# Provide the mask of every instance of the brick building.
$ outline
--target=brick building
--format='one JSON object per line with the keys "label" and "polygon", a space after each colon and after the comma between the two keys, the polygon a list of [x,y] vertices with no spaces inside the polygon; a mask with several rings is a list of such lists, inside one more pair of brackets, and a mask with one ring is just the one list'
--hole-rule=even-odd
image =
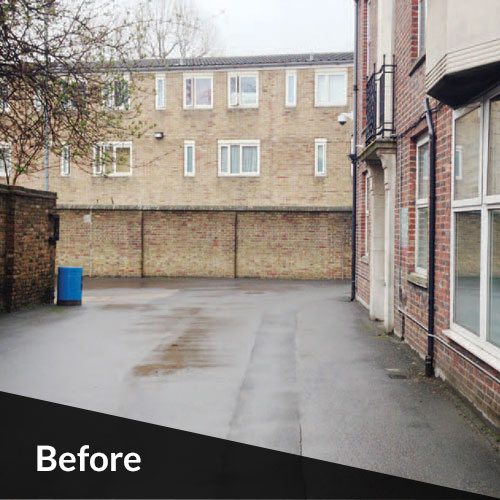
{"label": "brick building", "polygon": [[426,361],[426,373],[437,373],[453,385],[495,424],[500,425],[500,183],[500,116],[499,83],[500,52],[499,3],[494,0],[471,2],[464,0],[357,0],[357,37],[358,98],[357,131],[355,296],[368,310],[371,318],[382,321],[386,330],[404,338]]}
{"label": "brick building", "polygon": [[[139,61],[120,75],[119,85],[114,85],[108,104],[124,113],[140,103],[140,119],[152,128],[139,139],[102,137],[102,143],[95,146],[93,166],[72,164],[70,144],[62,158],[52,157],[50,169],[49,189],[57,192],[61,219],[61,240],[58,246],[58,263],[83,265],[86,274],[96,275],[229,276],[270,276],[292,278],[343,278],[349,275],[350,257],[351,167],[347,156],[350,149],[351,131],[337,122],[338,114],[352,110],[352,52],[277,56],[225,57],[162,61],[149,60]],[[30,187],[43,187],[42,176],[22,182]]]}

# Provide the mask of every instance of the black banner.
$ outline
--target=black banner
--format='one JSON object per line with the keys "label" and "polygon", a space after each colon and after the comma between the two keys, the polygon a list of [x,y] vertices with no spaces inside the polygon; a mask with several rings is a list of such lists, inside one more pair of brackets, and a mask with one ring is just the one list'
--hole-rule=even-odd
{"label": "black banner", "polygon": [[[0,468],[0,497],[5,498],[272,498],[433,498],[487,498],[481,496],[420,482],[215,438],[0,392],[1,451]],[[37,472],[37,446],[53,446],[58,466],[51,471]],[[111,471],[110,465],[100,473],[91,469],[91,457],[96,451],[110,457],[113,452],[123,454],[116,462],[116,471]],[[132,461],[131,468],[141,467],[133,473],[125,468],[123,457],[132,452],[137,453],[142,461]],[[67,454],[63,466],[76,468],[70,472],[65,472],[60,468],[58,459],[62,453],[71,453],[74,458]],[[85,471],[80,471],[81,463],[78,453],[83,445],[88,445],[83,456]],[[94,459],[94,466],[103,468],[104,460],[101,456]],[[45,460],[44,466],[50,465],[51,460]]]}

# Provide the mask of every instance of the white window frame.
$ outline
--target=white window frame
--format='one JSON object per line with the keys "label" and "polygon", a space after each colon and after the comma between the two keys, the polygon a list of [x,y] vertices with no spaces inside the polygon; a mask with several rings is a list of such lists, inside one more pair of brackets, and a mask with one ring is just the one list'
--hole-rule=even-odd
{"label": "white window frame", "polygon": [[[315,107],[343,107],[347,105],[347,98],[348,74],[346,68],[326,68],[324,69],[317,69],[315,72]],[[330,100],[325,103],[320,103],[319,98],[319,77],[324,76],[328,77],[332,75],[340,75],[344,76],[344,83],[343,94],[338,101],[334,101]]]}
{"label": "white window frame", "polygon": [[[183,109],[188,110],[198,109],[205,110],[213,109],[214,101],[214,81],[212,73],[185,73],[183,76]],[[210,79],[211,83],[211,105],[200,105],[196,104],[196,79]],[[187,96],[186,87],[186,81],[190,79],[192,80],[192,104],[188,105],[186,101]]]}
{"label": "white window frame", "polygon": [[[194,140],[185,140],[184,143],[184,176],[189,177],[194,177],[196,172],[196,148]],[[189,148],[192,148],[192,170],[190,173],[188,170],[188,155],[187,153]]]}
{"label": "white window frame", "polygon": [[[104,142],[101,142],[95,145],[93,149],[94,160],[93,161],[93,176],[114,177],[128,177],[132,176],[133,162],[133,146],[131,141],[108,141]],[[116,172],[116,148],[130,148],[130,167],[129,172]],[[104,146],[112,148],[111,159],[113,172],[109,173],[104,173],[101,158],[97,162],[97,148],[100,148]]]}
{"label": "white window frame", "polygon": [[[64,144],[61,151],[60,174],[60,175],[64,177],[68,177],[70,175],[71,169],[71,150],[69,145],[68,144]],[[66,150],[68,154],[66,158],[65,154]]]}
{"label": "white window frame", "polygon": [[[157,73],[155,76],[155,110],[166,110],[166,77],[165,73]],[[163,103],[160,99],[160,95],[158,92],[159,85],[161,85],[163,92]]]}
{"label": "white window frame", "polygon": [[[416,273],[426,278],[428,274],[428,265],[425,269],[417,265],[418,254],[419,250],[419,220],[418,213],[419,209],[427,208],[427,215],[429,212],[429,195],[425,198],[420,197],[419,181],[420,175],[419,149],[426,144],[429,144],[429,138],[427,134],[417,141],[416,146],[416,166],[415,189],[415,234],[414,249],[415,247],[414,256],[414,268]],[[429,180],[428,175],[423,177],[423,180]],[[427,236],[427,244],[428,242],[428,234]]]}
{"label": "white window frame", "polygon": [[[497,87],[482,98],[476,105],[453,111],[452,144],[452,158],[454,163],[456,120],[479,105],[481,111],[480,128],[480,156],[479,181],[479,197],[468,200],[454,200],[453,180],[454,164],[452,171],[452,208],[451,212],[450,273],[450,329],[443,332],[449,337],[495,369],[500,371],[500,348],[488,340],[489,298],[490,244],[490,219],[492,210],[500,209],[500,195],[487,195],[489,123],[490,100],[500,93],[500,87]],[[464,327],[454,322],[455,296],[455,288],[456,214],[460,212],[470,212],[477,211],[481,212],[480,273],[480,290],[479,333],[475,334]]]}
{"label": "white window frame", "polygon": [[[223,177],[260,177],[260,140],[218,140],[218,176]],[[257,172],[242,172],[242,152],[241,150],[243,146],[257,146]],[[240,171],[237,173],[230,173],[230,147],[236,145],[240,145],[240,153],[239,157],[240,161]],[[222,147],[228,147],[228,172],[222,172]]]}
{"label": "white window frame", "polygon": [[[327,142],[328,142],[326,138],[316,138],[315,141],[315,145],[314,168],[314,173],[316,177],[325,177],[327,174]],[[319,157],[318,152],[320,146],[324,148],[324,159],[323,172],[319,172],[318,167],[318,161]]]}
{"label": "white window frame", "polygon": [[[426,52],[426,35],[425,31],[427,26],[427,8],[428,10],[427,0],[418,0],[417,24],[417,30],[418,28],[417,37],[418,41],[417,42],[418,58],[422,57]],[[424,43],[423,52],[421,49],[421,31],[422,15],[421,8],[423,2],[425,10],[424,27]]]}
{"label": "white window frame", "polygon": [[0,142],[0,149],[5,150],[7,150],[7,173],[4,168],[0,168],[0,177],[6,178],[8,173],[9,177],[10,176],[12,172],[12,149],[10,144],[5,142]]}
{"label": "white window frame", "polygon": [[[285,73],[285,107],[296,107],[297,103],[297,70],[287,70]],[[292,102],[290,99],[290,91],[289,78],[293,76],[293,91],[294,99]]]}
{"label": "white window frame", "polygon": [[[259,73],[254,71],[252,72],[241,72],[232,72],[228,73],[227,78],[227,86],[228,104],[228,108],[234,109],[235,108],[259,108]],[[254,77],[256,80],[256,102],[252,104],[241,104],[241,89],[240,78],[242,77]],[[231,103],[231,78],[237,78],[237,102],[234,104]]]}
{"label": "white window frame", "polygon": [[[116,73],[118,74],[113,74],[108,77],[108,83],[113,91],[109,92],[109,86],[108,89],[108,94],[106,97],[106,101],[105,103],[107,108],[112,110],[119,111],[126,111],[130,109],[131,96],[130,89],[130,82],[131,80],[130,73]],[[114,105],[116,101],[115,96],[116,89],[115,86],[115,81],[118,79],[122,79],[127,82],[128,89],[127,90],[128,97],[127,102],[119,106]]]}

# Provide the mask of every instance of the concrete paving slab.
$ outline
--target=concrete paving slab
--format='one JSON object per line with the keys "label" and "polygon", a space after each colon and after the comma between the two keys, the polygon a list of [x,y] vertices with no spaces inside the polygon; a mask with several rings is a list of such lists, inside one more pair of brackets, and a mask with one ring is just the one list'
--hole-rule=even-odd
{"label": "concrete paving slab", "polygon": [[348,284],[343,282],[307,282],[260,280],[118,279],[97,279],[85,281],[84,306],[75,308],[47,307],[0,317],[0,390],[290,452],[492,495],[500,495],[500,463],[494,435],[480,430],[482,423],[441,381],[424,379],[422,362],[402,343],[381,333],[359,304],[347,302]]}

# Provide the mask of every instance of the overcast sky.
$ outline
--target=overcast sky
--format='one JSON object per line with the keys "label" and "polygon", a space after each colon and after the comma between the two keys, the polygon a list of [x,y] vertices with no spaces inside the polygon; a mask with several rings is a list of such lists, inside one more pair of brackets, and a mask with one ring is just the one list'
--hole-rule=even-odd
{"label": "overcast sky", "polygon": [[223,55],[232,55],[307,52],[349,51],[353,49],[353,0],[196,0],[196,5],[207,15],[215,17],[221,47]]}

